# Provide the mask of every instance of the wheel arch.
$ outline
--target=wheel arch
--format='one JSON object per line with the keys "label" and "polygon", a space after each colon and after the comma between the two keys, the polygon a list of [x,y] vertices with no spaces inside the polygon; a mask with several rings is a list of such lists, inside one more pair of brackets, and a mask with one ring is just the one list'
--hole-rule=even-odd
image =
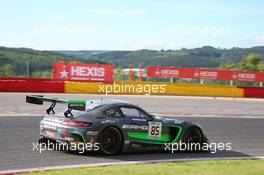
{"label": "wheel arch", "polygon": [[118,129],[122,136],[123,141],[124,139],[124,133],[121,128],[117,125],[111,124],[107,124],[109,125],[106,125],[99,130],[98,135],[106,128],[109,127],[116,127],[114,128]]}
{"label": "wheel arch", "polygon": [[183,136],[185,132],[191,128],[197,128],[201,134],[202,136],[202,140],[204,143],[208,143],[209,141],[207,137],[205,135],[202,129],[199,125],[195,124],[192,124],[190,125],[184,129],[183,134],[182,132],[182,136]]}

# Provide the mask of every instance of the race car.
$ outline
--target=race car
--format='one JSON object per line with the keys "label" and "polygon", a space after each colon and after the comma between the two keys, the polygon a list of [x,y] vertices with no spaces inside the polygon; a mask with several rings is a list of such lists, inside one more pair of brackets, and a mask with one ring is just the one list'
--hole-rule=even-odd
{"label": "race car", "polygon": [[[46,97],[39,95],[26,95],[26,102],[29,103],[41,105],[45,102],[50,102],[51,106],[47,109],[47,113],[40,122],[40,143],[51,141],[58,143],[77,144],[96,144],[101,152],[108,155],[112,155],[127,151],[134,145],[138,145],[144,147],[148,146],[163,147],[166,145],[176,143],[191,143],[200,144],[207,143],[208,141],[200,126],[192,122],[179,120],[174,117],[172,118],[168,118],[160,116],[155,116],[148,113],[137,105],[128,102],[116,100],[106,100],[102,98],[97,100],[66,100],[55,98]],[[66,105],[65,109],[55,113],[54,109],[57,103],[61,103]]]}

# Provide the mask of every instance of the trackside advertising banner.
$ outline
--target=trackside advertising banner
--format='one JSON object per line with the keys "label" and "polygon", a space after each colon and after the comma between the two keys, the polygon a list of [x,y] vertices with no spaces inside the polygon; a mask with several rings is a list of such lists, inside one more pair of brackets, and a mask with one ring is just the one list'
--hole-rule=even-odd
{"label": "trackside advertising banner", "polygon": [[159,78],[180,78],[201,79],[216,80],[239,81],[260,82],[264,82],[264,73],[262,72],[244,72],[238,71],[218,70],[208,69],[188,68],[170,68],[154,66],[149,66],[147,70],[147,75],[148,77]]}
{"label": "trackside advertising banner", "polygon": [[109,64],[88,64],[72,63],[68,63],[58,62],[53,64],[53,77],[54,79],[73,80],[91,81],[98,82],[113,82],[113,78],[114,66]]}

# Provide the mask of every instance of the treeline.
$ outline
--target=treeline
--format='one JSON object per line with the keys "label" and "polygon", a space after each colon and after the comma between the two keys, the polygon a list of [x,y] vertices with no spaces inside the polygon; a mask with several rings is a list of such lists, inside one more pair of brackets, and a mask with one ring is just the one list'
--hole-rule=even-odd
{"label": "treeline", "polygon": [[29,72],[32,77],[51,77],[52,64],[57,61],[77,62],[86,63],[102,63],[101,61],[93,60],[92,58],[88,59],[78,58],[71,56],[59,53],[52,51],[41,51],[24,48],[14,48],[0,47],[0,76],[3,77],[13,76],[20,77],[25,77],[27,74],[27,68],[28,66],[30,72]]}
{"label": "treeline", "polygon": [[249,71],[264,71],[264,65],[261,61],[261,59],[260,55],[252,53],[251,53],[246,56],[242,58],[240,62],[236,64],[237,63],[222,63],[219,68],[221,69],[228,70],[232,70]]}
{"label": "treeline", "polygon": [[117,67],[128,67],[128,64],[132,64],[137,67],[141,62],[144,67],[150,65],[172,66],[175,67],[203,67],[214,68],[218,67],[222,64],[235,64],[239,63],[242,58],[251,53],[258,54],[262,62],[264,59],[264,47],[240,48],[224,49],[211,47],[209,46],[204,46],[204,47],[192,49],[170,50],[162,50],[158,51],[154,50],[149,50],[127,51],[115,51],[102,53],[90,56],[88,57],[98,60],[109,63],[113,63]]}
{"label": "treeline", "polygon": [[186,67],[216,67],[220,65],[220,60],[209,57],[202,56],[198,55],[192,55],[185,53],[184,53],[177,51],[160,51],[144,50],[140,50],[138,51],[115,51],[103,53],[91,56],[88,58],[91,58],[102,61],[108,63],[112,63],[117,67],[126,68],[130,65],[128,64],[133,64],[133,66],[137,66],[142,63],[144,68],[145,67],[149,65],[159,66],[163,66]]}
{"label": "treeline", "polygon": [[0,47],[0,76],[12,76],[25,77],[27,74],[27,64],[29,65],[30,75],[34,77],[51,77],[52,64],[57,61],[77,62],[84,63],[96,63],[100,64],[105,63],[113,64],[117,68],[126,68],[132,63],[134,67],[138,67],[142,63],[144,68],[149,65],[158,66],[189,67],[219,68],[224,69],[242,70],[251,71],[263,71],[264,50],[263,46],[248,48],[241,48],[223,49],[207,46],[199,48],[191,49],[169,50],[148,50],[126,51],[50,51],[42,51],[24,48],[14,48]]}

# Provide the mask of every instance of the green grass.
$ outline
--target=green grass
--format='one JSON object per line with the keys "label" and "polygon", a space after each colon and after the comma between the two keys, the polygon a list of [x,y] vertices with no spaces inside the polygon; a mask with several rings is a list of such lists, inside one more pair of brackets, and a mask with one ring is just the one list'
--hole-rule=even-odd
{"label": "green grass", "polygon": [[235,175],[257,175],[264,174],[264,160],[221,160],[217,161],[194,161],[186,162],[164,163],[138,164],[122,165],[99,167],[91,167],[83,168],[67,169],[50,171],[46,171],[27,173],[24,175],[50,175],[48,174],[57,175],[70,175],[74,174],[83,175],[85,174],[90,175],[103,175],[101,174],[114,175],[165,175],[169,174],[178,175],[176,174],[183,175],[226,175],[226,174],[230,175],[234,174]]}

